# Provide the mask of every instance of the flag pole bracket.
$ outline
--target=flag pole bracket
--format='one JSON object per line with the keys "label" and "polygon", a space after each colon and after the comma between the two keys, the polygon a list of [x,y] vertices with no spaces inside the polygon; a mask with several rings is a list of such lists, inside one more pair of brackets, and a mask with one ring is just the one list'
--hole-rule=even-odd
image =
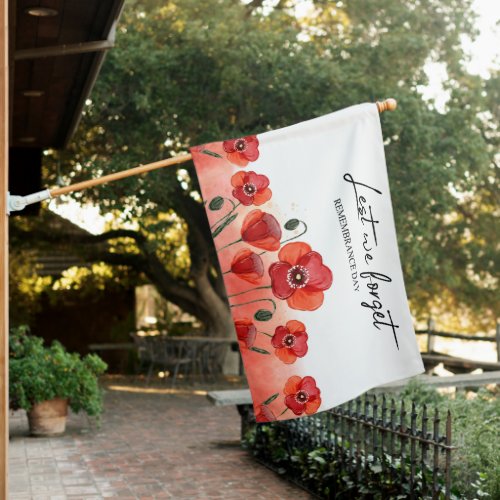
{"label": "flag pole bracket", "polygon": [[26,206],[46,200],[52,198],[49,188],[41,191],[24,196],[15,195],[11,195],[9,191],[7,194],[7,214],[9,215],[13,212],[23,210]]}

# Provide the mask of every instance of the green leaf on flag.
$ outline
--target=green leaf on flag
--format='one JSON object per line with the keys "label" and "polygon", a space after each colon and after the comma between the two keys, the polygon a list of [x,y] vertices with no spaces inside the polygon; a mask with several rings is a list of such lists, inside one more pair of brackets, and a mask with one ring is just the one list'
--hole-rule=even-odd
{"label": "green leaf on flag", "polygon": [[264,349],[259,348],[255,347],[251,347],[250,350],[256,352],[260,353],[261,354],[265,354],[269,355],[270,353],[270,352]]}
{"label": "green leaf on flag", "polygon": [[260,309],[255,313],[254,318],[258,321],[268,321],[272,318],[273,314],[270,310]]}
{"label": "green leaf on flag", "polygon": [[201,151],[201,153],[218,158],[223,158],[222,156],[215,152],[208,150],[205,149]]}
{"label": "green leaf on flag", "polygon": [[279,395],[279,393],[276,393],[274,394],[262,403],[262,405],[267,405],[274,401]]}
{"label": "green leaf on flag", "polygon": [[284,226],[285,228],[286,229],[291,231],[297,228],[300,222],[298,219],[291,219],[287,221]]}
{"label": "green leaf on flag", "polygon": [[210,202],[209,206],[210,210],[215,211],[217,211],[221,209],[224,204],[224,199],[220,196],[215,196]]}

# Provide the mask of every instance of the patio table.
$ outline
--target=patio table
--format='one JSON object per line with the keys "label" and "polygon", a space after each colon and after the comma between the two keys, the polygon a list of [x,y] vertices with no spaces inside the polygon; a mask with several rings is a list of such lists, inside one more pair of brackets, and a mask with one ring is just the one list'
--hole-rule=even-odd
{"label": "patio table", "polygon": [[166,335],[165,340],[179,345],[179,350],[185,353],[192,360],[190,368],[190,375],[199,375],[202,380],[205,374],[214,376],[217,371],[220,370],[218,355],[222,356],[221,352],[224,346],[231,346],[238,345],[236,339],[221,337],[193,336],[186,335],[184,336],[170,336]]}

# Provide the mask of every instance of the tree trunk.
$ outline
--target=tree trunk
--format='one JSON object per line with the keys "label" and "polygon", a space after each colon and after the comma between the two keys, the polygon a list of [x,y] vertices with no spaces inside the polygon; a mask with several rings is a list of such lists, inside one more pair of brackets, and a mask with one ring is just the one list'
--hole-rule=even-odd
{"label": "tree trunk", "polygon": [[193,315],[203,323],[206,331],[210,336],[231,337],[236,338],[230,310],[225,298],[220,296],[215,290],[212,284],[205,274],[194,278],[194,287],[190,288],[188,293],[177,283],[173,283],[167,279],[164,272],[159,272],[155,273],[150,270],[145,270],[146,275],[162,296],[167,300],[177,305],[186,312]]}
{"label": "tree trunk", "polygon": [[209,314],[209,320],[206,324],[206,328],[208,333],[214,336],[227,337],[231,337],[236,338],[234,330],[234,326],[230,310],[225,298],[221,298],[216,292],[212,284],[205,273],[194,278],[196,288],[200,294],[202,303],[205,309]]}

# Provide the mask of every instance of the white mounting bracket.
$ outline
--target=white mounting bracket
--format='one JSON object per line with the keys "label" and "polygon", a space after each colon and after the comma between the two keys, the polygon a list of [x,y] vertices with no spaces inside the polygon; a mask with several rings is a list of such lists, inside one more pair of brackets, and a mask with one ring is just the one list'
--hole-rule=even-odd
{"label": "white mounting bracket", "polygon": [[44,200],[52,198],[50,190],[46,189],[26,196],[10,195],[9,191],[7,195],[7,214],[10,215],[10,213],[15,211],[19,211],[23,209],[28,205],[43,201]]}

